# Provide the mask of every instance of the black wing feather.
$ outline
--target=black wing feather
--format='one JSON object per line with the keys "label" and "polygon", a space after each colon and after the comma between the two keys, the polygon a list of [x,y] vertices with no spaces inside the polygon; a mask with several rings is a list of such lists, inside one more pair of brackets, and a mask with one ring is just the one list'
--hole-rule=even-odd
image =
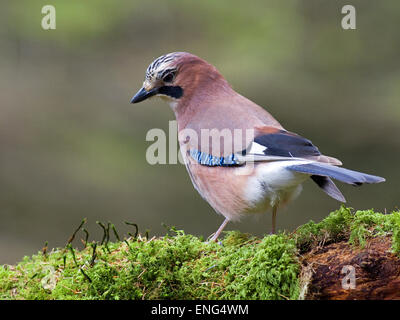
{"label": "black wing feather", "polygon": [[313,145],[311,141],[305,138],[295,134],[282,130],[276,133],[272,133],[261,135],[255,138],[254,141],[255,142],[266,147],[264,151],[265,155],[275,156],[294,157],[298,157],[317,156],[321,155],[321,154],[317,147]]}

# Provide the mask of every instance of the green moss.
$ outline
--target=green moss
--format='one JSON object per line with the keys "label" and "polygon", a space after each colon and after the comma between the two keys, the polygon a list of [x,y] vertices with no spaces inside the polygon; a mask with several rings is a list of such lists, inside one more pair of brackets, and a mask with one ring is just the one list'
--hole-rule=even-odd
{"label": "green moss", "polygon": [[331,242],[336,242],[342,240],[347,237],[352,218],[351,209],[343,206],[338,210],[333,212],[326,218],[319,223],[311,221],[301,226],[295,231],[294,236],[297,246],[300,250],[302,252],[308,251],[310,248],[319,244],[323,244]]}
{"label": "green moss", "polygon": [[319,223],[310,222],[300,227],[292,234],[281,233],[260,239],[238,232],[228,232],[221,244],[207,243],[193,235],[187,235],[182,231],[174,231],[176,235],[150,239],[140,237],[126,241],[97,245],[94,257],[93,244],[82,250],[57,249],[45,255],[40,253],[31,257],[26,257],[15,266],[0,266],[0,299],[298,299],[300,290],[299,277],[300,271],[299,254],[319,244],[345,240],[355,245],[363,246],[368,238],[379,236],[391,236],[393,252],[400,252],[400,212],[384,215],[370,210],[353,212],[351,208],[341,207]]}
{"label": "green moss", "polygon": [[400,252],[400,212],[394,212],[391,214],[384,214],[375,212],[372,210],[366,210],[353,212],[353,209],[342,206],[341,208],[333,212],[326,218],[319,223],[316,223],[312,221],[298,228],[293,235],[296,241],[297,246],[301,252],[307,251],[313,246],[335,242],[343,240],[348,240],[351,244],[356,245],[364,246],[368,238],[387,235],[392,237],[392,248],[394,252]]}
{"label": "green moss", "polygon": [[224,299],[283,299],[281,298],[296,299],[299,293],[298,277],[300,270],[297,256],[297,250],[294,241],[284,234],[279,234],[265,237],[261,240],[251,240],[238,247],[233,246],[224,250],[220,265],[220,269],[225,271],[225,290],[221,297]]}
{"label": "green moss", "polygon": [[[89,266],[94,251],[89,247],[81,251],[75,251],[76,265],[70,251],[56,250],[45,256],[41,253],[30,258],[25,258],[15,267],[0,267],[0,298],[5,299],[17,298],[28,299],[264,299],[297,298],[299,268],[294,241],[283,234],[267,237],[261,240],[236,232],[229,232],[222,244],[206,243],[195,237],[179,231],[174,237],[166,237],[149,240],[139,238],[129,240],[129,246],[124,242],[108,244],[110,253],[102,246],[97,247],[97,258],[92,268]],[[64,268],[64,255],[66,255],[66,263]]]}

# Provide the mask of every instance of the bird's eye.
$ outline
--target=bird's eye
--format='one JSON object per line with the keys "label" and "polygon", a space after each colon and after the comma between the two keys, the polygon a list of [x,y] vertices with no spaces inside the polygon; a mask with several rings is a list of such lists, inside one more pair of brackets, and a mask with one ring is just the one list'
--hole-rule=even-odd
{"label": "bird's eye", "polygon": [[172,72],[169,73],[162,78],[163,82],[167,82],[165,83],[171,82],[173,81],[175,74]]}

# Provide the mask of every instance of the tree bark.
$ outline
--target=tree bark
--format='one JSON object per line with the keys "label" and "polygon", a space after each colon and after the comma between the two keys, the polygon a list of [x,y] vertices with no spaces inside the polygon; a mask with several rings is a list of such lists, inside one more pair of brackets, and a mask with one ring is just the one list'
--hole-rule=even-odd
{"label": "tree bark", "polygon": [[303,272],[302,272],[305,299],[355,300],[361,300],[372,299],[385,300],[400,299],[400,257],[392,253],[391,246],[391,241],[389,237],[378,237],[368,240],[364,248],[352,246],[346,242],[335,243],[320,247],[315,249],[305,255],[302,262],[303,266]]}

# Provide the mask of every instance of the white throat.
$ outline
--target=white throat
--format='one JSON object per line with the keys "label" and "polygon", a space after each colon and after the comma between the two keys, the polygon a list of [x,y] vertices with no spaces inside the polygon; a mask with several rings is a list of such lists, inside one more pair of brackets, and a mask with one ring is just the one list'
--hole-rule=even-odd
{"label": "white throat", "polygon": [[159,97],[167,103],[168,103],[172,110],[175,112],[178,104],[178,99],[176,99],[166,95],[161,95],[157,96]]}

